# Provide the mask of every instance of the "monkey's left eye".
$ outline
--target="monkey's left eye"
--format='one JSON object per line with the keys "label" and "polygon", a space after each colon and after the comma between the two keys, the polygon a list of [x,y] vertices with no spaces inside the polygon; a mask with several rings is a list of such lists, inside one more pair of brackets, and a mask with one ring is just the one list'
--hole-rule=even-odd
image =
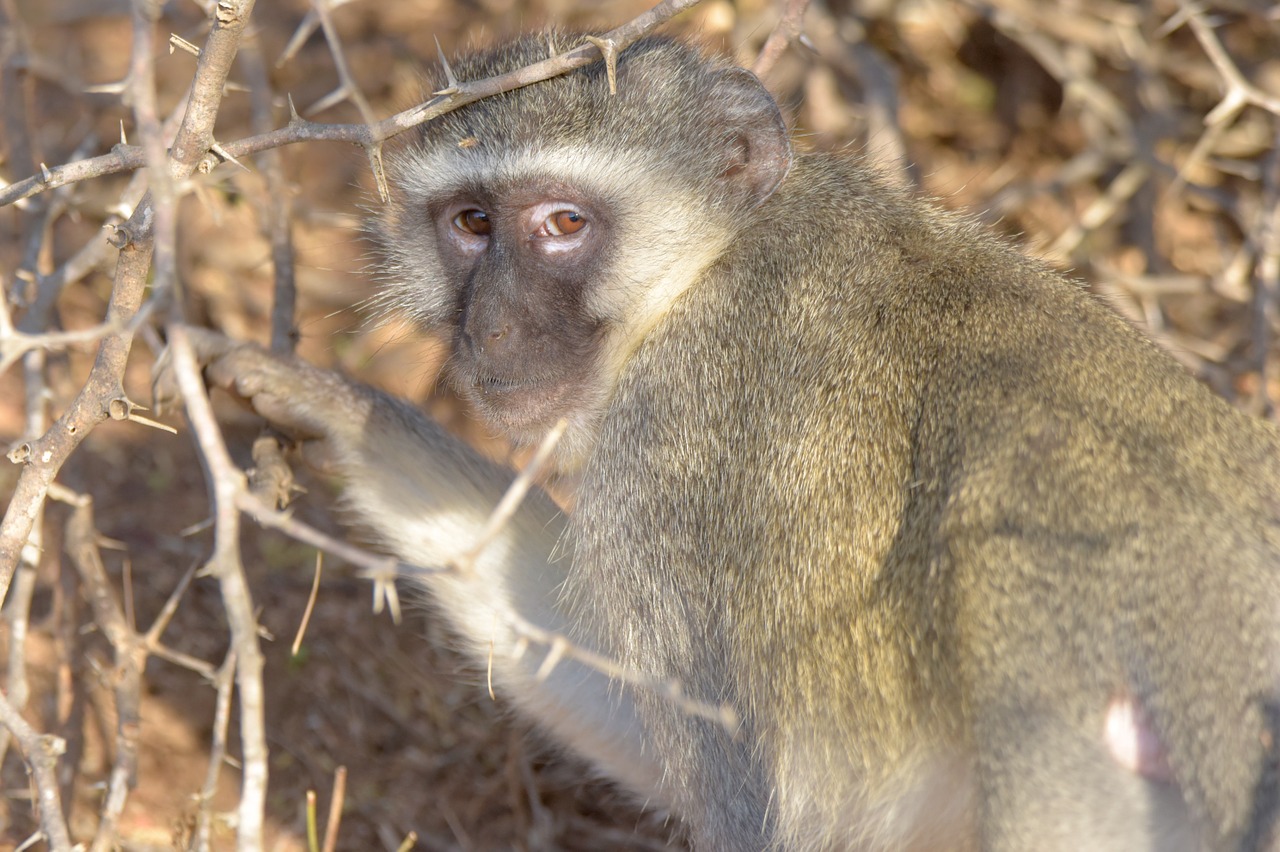
{"label": "monkey's left eye", "polygon": [[562,236],[574,234],[586,226],[587,220],[580,212],[572,210],[562,210],[552,214],[544,221],[538,233],[542,236]]}
{"label": "monkey's left eye", "polygon": [[462,231],[479,236],[488,236],[491,231],[491,223],[487,214],[483,211],[476,209],[468,209],[457,214],[453,219],[453,224]]}

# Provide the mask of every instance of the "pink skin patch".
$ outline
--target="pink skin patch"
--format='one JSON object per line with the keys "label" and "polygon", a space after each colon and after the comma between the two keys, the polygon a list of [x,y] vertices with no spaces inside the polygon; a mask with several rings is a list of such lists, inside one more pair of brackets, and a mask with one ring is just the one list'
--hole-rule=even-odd
{"label": "pink skin patch", "polygon": [[1104,725],[1104,740],[1111,755],[1118,764],[1143,777],[1160,782],[1172,781],[1172,772],[1163,746],[1145,710],[1131,695],[1119,695],[1108,704]]}

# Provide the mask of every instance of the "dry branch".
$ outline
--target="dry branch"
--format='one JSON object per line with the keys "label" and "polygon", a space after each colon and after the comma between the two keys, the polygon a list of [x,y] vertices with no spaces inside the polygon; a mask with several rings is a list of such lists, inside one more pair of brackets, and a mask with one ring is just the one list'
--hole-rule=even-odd
{"label": "dry branch", "polygon": [[[187,162],[194,152],[200,157],[212,157],[214,161],[230,157],[239,159],[285,145],[308,141],[345,142],[361,146],[372,153],[379,151],[383,142],[405,131],[478,100],[558,76],[598,60],[602,56],[595,44],[587,43],[566,52],[510,73],[480,80],[460,83],[446,94],[437,95],[424,103],[371,124],[326,124],[307,121],[294,113],[286,127],[220,145],[225,157],[210,153],[211,134],[203,147],[194,143],[192,134],[174,141],[175,151],[182,141],[185,158],[175,154],[174,159],[193,171],[198,162]],[[72,182],[140,168],[147,161],[142,151],[134,146],[118,146],[111,154],[51,169],[16,182],[0,191],[0,207],[33,196],[46,190]],[[600,39],[611,41],[620,51],[679,13],[696,5],[703,0],[666,0],[648,12],[606,34]],[[209,116],[209,93],[206,86],[193,107],[197,115]]]}
{"label": "dry branch", "polygon": [[788,46],[801,36],[804,16],[809,4],[809,0],[786,0],[784,12],[777,26],[771,34],[762,48],[752,69],[757,76],[763,78],[767,76]]}
{"label": "dry branch", "polygon": [[[135,113],[134,138],[97,157],[81,159],[95,144],[84,139],[70,162],[47,166],[35,142],[51,138],[29,124],[33,83],[44,78],[75,84],[32,53],[11,0],[0,0],[0,111],[7,143],[5,173],[32,176],[0,188],[0,202],[21,228],[18,271],[0,304],[0,372],[20,362],[26,391],[24,433],[10,457],[24,463],[0,530],[0,598],[9,587],[2,621],[9,643],[0,715],[0,758],[10,736],[30,762],[42,830],[53,850],[71,849],[63,807],[73,801],[58,781],[78,767],[75,715],[33,725],[24,653],[34,591],[42,550],[57,551],[56,535],[45,541],[41,513],[60,476],[77,472],[67,461],[94,426],[118,412],[138,422],[121,380],[135,333],[152,334],[155,312],[168,317],[171,342],[183,353],[183,325],[164,310],[184,306],[176,283],[177,198],[219,162],[262,154],[258,164],[270,187],[260,218],[269,236],[276,281],[271,348],[284,352],[296,342],[293,223],[310,214],[294,208],[279,158],[281,146],[304,141],[342,141],[363,147],[377,170],[385,140],[473,100],[553,76],[618,50],[695,1],[663,3],[641,18],[541,64],[490,80],[456,82],[421,105],[378,121],[353,82],[358,53],[344,49],[329,13],[339,0],[319,0],[307,20],[322,30],[340,95],[357,105],[365,124],[324,124],[293,116],[272,130],[272,91],[259,55],[240,52],[254,110],[251,134],[217,143],[212,132],[249,3],[205,3],[218,20],[202,47],[189,97],[162,123],[156,97],[157,4],[136,2],[130,70],[124,84],[95,90],[124,92]],[[1260,410],[1271,411],[1275,388],[1276,299],[1280,297],[1280,161],[1276,95],[1250,76],[1267,58],[1233,55],[1231,8],[1219,16],[1212,5],[1157,3],[1149,8],[1091,1],[1070,9],[1020,0],[952,4],[939,28],[958,38],[973,21],[983,19],[1052,75],[1065,92],[1062,113],[1045,120],[1078,143],[1049,168],[1018,173],[1026,162],[974,179],[1000,189],[987,213],[1025,228],[1047,209],[1062,213],[1042,240],[1093,276],[1109,278],[1117,304],[1145,321],[1220,389],[1247,395]],[[263,492],[249,489],[225,449],[188,353],[181,356],[188,410],[214,495],[215,545],[206,567],[220,585],[234,641],[221,668],[159,642],[193,573],[189,572],[144,634],[134,628],[106,578],[93,527],[76,501],[66,539],[77,574],[63,581],[71,601],[84,589],[100,632],[114,651],[112,693],[118,714],[96,849],[110,844],[133,774],[142,665],[151,654],[189,669],[217,686],[211,762],[192,828],[191,848],[209,849],[213,841],[213,794],[225,759],[238,680],[246,782],[237,817],[243,849],[260,843],[266,780],[266,744],[257,621],[237,542],[241,514],[355,565],[396,608],[394,579],[425,571],[466,570],[466,565],[411,567],[339,540],[275,508],[292,480],[278,443],[254,454],[259,471],[273,471]],[[820,58],[802,57],[858,82],[864,142],[888,153],[877,161],[900,165],[921,160],[922,128],[898,111],[931,84],[920,72],[938,57],[867,33],[895,22],[893,9],[868,10],[863,33],[827,17],[825,6],[808,17]],[[523,653],[541,653],[544,673],[569,656],[635,687],[657,691],[692,713],[735,727],[731,709],[690,700],[677,683],[630,671],[533,624],[515,624]],[[77,211],[85,179],[132,171],[111,244],[95,238],[74,252],[55,253],[55,225]],[[1179,203],[1220,229],[1221,271],[1179,265],[1160,216]],[[62,331],[56,309],[67,288],[110,259],[116,261],[115,277],[105,318]],[[799,33],[806,2],[790,0],[756,64],[789,104],[800,100],[786,79],[801,62],[776,63]],[[100,342],[90,376],[51,428],[45,413],[54,395],[53,352]],[[1220,324],[1212,335],[1178,317],[1181,302],[1209,299],[1244,317],[1244,331]],[[1269,120],[1270,154],[1226,154],[1260,112]],[[538,832],[552,819],[539,802],[526,760],[518,775]],[[40,729],[67,734],[71,751],[59,761],[60,741]],[[406,828],[388,823],[377,830],[398,843]],[[1140,251],[1142,264],[1113,250],[1107,241]],[[498,508],[492,522],[497,530],[510,509]],[[59,629],[80,627],[73,610]]]}
{"label": "dry branch", "polygon": [[182,324],[175,324],[168,328],[174,373],[209,476],[213,495],[215,523],[215,549],[202,572],[218,579],[236,658],[236,684],[239,694],[242,781],[241,798],[237,816],[237,848],[245,852],[262,849],[264,812],[268,771],[261,655],[256,615],[239,550],[239,509],[236,497],[246,489],[244,474],[235,466],[225,448],[205,390],[198,365]]}

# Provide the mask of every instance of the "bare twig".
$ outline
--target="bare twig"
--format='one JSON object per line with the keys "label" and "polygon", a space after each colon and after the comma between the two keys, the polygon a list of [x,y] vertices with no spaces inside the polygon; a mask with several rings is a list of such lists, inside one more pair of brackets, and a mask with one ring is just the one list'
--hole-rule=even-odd
{"label": "bare twig", "polygon": [[360,90],[351,71],[335,27],[332,20],[331,10],[335,4],[328,0],[311,0],[312,12],[316,17],[322,30],[339,79],[339,86],[307,110],[308,114],[315,114],[331,107],[344,100],[349,100],[356,106],[364,124],[373,124],[376,120],[372,109]]}
{"label": "bare twig", "polygon": [[[524,641],[535,643],[546,648],[547,652],[537,676],[546,678],[562,658],[568,657],[632,687],[653,692],[670,702],[684,713],[715,722],[731,734],[737,734],[740,724],[740,717],[732,705],[712,703],[687,697],[680,681],[674,678],[655,677],[627,668],[611,658],[576,645],[561,634],[546,630],[513,613],[510,625]],[[517,656],[523,649],[517,648]]]}
{"label": "bare twig", "polygon": [[111,319],[92,327],[68,331],[31,334],[18,330],[0,336],[0,374],[6,370],[21,357],[35,350],[57,350],[80,344],[92,343],[112,335],[135,332],[140,324],[148,319],[150,310],[145,306],[131,319],[127,327],[117,319]]}
{"label": "bare twig", "polygon": [[789,45],[801,35],[804,16],[809,4],[809,0],[786,0],[782,17],[762,48],[752,69],[756,76],[763,78],[767,76]]}
{"label": "bare twig", "polygon": [[346,766],[340,766],[335,769],[333,790],[331,795],[323,843],[320,852],[333,852],[337,847],[338,836],[342,815],[342,809],[345,798],[347,771]]}
{"label": "bare twig", "polygon": [[[419,105],[369,125],[331,124],[314,123],[296,116],[283,128],[223,144],[222,148],[231,156],[241,158],[284,145],[307,141],[329,141],[346,142],[374,150],[388,139],[432,119],[478,100],[548,79],[589,64],[601,58],[598,48],[591,44],[584,45],[513,72],[482,80],[460,83],[456,91],[435,97]],[[111,154],[49,169],[47,174],[39,174],[16,182],[0,191],[0,207],[70,182],[108,175],[139,168],[146,162],[141,150],[132,146],[118,146]],[[701,0],[666,0],[649,11],[605,35],[621,50],[676,15],[698,4]],[[207,115],[207,107],[202,104],[194,114]],[[209,151],[207,143],[200,153]]]}
{"label": "bare twig", "polygon": [[106,852],[117,847],[116,827],[129,791],[137,782],[137,757],[141,715],[140,708],[143,674],[147,654],[145,647],[129,623],[109,584],[97,544],[98,535],[93,518],[92,500],[72,494],[73,510],[67,532],[67,546],[94,614],[94,619],[112,646],[116,664],[113,678],[116,718],[115,755],[97,830],[91,848],[92,852]]}
{"label": "bare twig", "polygon": [[1181,13],[1222,79],[1226,90],[1221,102],[1204,117],[1204,124],[1211,125],[1228,122],[1246,105],[1253,105],[1280,116],[1280,97],[1272,96],[1250,83],[1232,60],[1213,30],[1205,20],[1198,5],[1189,4],[1186,0],[1178,0]]}
{"label": "bare twig", "polygon": [[212,813],[212,802],[216,793],[223,763],[226,758],[232,698],[236,667],[236,653],[233,646],[228,652],[213,681],[216,689],[215,714],[213,725],[213,733],[205,782],[199,798],[195,827],[189,848],[194,852],[206,852],[210,851],[213,824]]}
{"label": "bare twig", "polygon": [[[406,572],[422,572],[431,570],[406,565],[390,557],[377,555],[321,532],[264,502],[246,489],[236,495],[236,505],[261,525],[282,531],[294,539],[310,545],[359,567],[367,578],[394,577]],[[443,571],[447,569],[441,568],[435,571]]]}
{"label": "bare twig", "polygon": [[[274,353],[291,353],[297,341],[295,310],[296,300],[296,278],[293,239],[292,189],[285,178],[282,153],[278,148],[264,151],[259,161],[267,183],[268,208],[259,218],[270,239],[274,279],[272,321],[270,347]],[[253,129],[258,133],[269,132],[273,124],[273,94],[261,53],[261,46],[256,38],[250,40],[239,57],[250,85]]]}
{"label": "bare twig", "polygon": [[35,730],[10,703],[4,694],[0,692],[0,724],[9,730],[17,741],[28,764],[36,788],[41,830],[51,852],[71,852],[72,846],[63,813],[57,777],[57,761],[65,750],[65,742],[59,738],[42,734]]}
{"label": "bare twig", "polygon": [[242,790],[237,821],[237,848],[249,852],[261,849],[268,767],[264,724],[263,665],[255,612],[239,553],[239,519],[238,496],[246,491],[245,479],[228,455],[217,426],[191,346],[183,325],[175,324],[169,328],[170,347],[173,353],[173,370],[211,480],[215,519],[215,541],[213,553],[204,570],[218,579],[237,661],[236,682],[239,691],[240,735],[243,753]]}
{"label": "bare twig", "polygon": [[[9,156],[18,170],[34,170],[38,159],[31,119],[32,81],[24,71],[30,51],[27,36],[12,0],[0,0],[0,115],[6,131]],[[18,572],[13,594],[7,598],[0,584],[0,600],[9,640],[3,699],[9,712],[18,717],[26,709],[30,694],[26,662],[26,646],[31,606],[35,588],[35,573],[44,543],[39,507],[34,510],[33,525],[16,555]],[[47,427],[43,353],[34,353],[24,361],[25,416],[24,437],[40,435]],[[15,278],[15,284],[28,276],[39,277],[39,259],[51,217],[47,217],[45,201],[28,208],[22,218],[35,224]],[[5,362],[1,371],[8,366],[7,347],[17,334],[8,310],[9,300],[19,301],[16,286],[13,293],[0,286],[0,360]],[[42,802],[40,815],[44,834],[51,837],[66,831],[60,802]],[[57,757],[27,751],[44,742],[33,735],[25,739],[18,737],[18,744],[30,760],[52,767]],[[0,766],[17,731],[0,724]],[[38,320],[45,322],[48,312],[42,310]],[[36,775],[38,789],[42,776]]]}
{"label": "bare twig", "polygon": [[[8,648],[7,652],[5,693],[13,708],[19,712],[26,708],[30,695],[30,686],[27,675],[26,646],[30,616],[30,609],[35,589],[36,571],[25,559],[17,573],[11,587],[10,594],[0,615],[7,627]],[[9,746],[11,731],[0,725],[0,765],[2,765]]]}
{"label": "bare twig", "polygon": [[93,427],[109,417],[108,400],[126,398],[120,383],[131,342],[130,322],[139,310],[146,287],[151,247],[131,246],[120,252],[116,280],[108,307],[107,320],[126,330],[110,334],[103,341],[89,376],[80,393],[54,425],[40,437],[22,444],[18,449],[26,461],[0,528],[0,598],[5,593],[22,548],[30,533],[51,483],[66,460]]}
{"label": "bare twig", "polygon": [[1256,106],[1280,116],[1280,99],[1269,95],[1250,83],[1232,60],[1211,26],[1204,18],[1198,4],[1189,4],[1183,0],[1179,0],[1179,11],[1166,24],[1163,30],[1171,31],[1184,23],[1190,28],[1216,71],[1225,91],[1220,102],[1202,118],[1205,129],[1190,153],[1181,164],[1176,178],[1167,191],[1172,196],[1184,188],[1186,176],[1196,168],[1209,156],[1228,129],[1249,105]]}
{"label": "bare twig", "polygon": [[533,457],[507,489],[503,496],[488,518],[481,533],[469,549],[450,568],[460,573],[468,573],[474,569],[475,562],[515,513],[568,427],[568,420],[562,417],[544,437]]}
{"label": "bare twig", "polygon": [[[293,239],[293,214],[290,187],[285,179],[281,149],[270,149],[261,155],[259,163],[267,182],[266,209],[259,213],[260,226],[270,240],[274,280],[270,344],[272,351],[283,354],[292,354],[298,338],[295,314],[297,297]],[[298,487],[284,453],[285,439],[268,426],[255,441],[253,447],[254,468],[250,472],[250,485],[255,494],[282,507],[287,506]],[[258,39],[250,39],[240,58],[250,85],[253,129],[257,132],[268,132],[274,124],[273,95]],[[331,0],[319,0],[325,11],[323,18],[327,23]],[[361,96],[362,116],[368,117],[368,107]],[[329,39],[332,28],[327,26],[325,32]],[[336,45],[336,32],[331,36]]]}
{"label": "bare twig", "polygon": [[1139,161],[1127,167],[1112,181],[1105,194],[1080,215],[1076,222],[1056,239],[1047,251],[1048,256],[1067,259],[1091,232],[1116,215],[1147,180],[1150,170]]}
{"label": "bare twig", "polygon": [[315,570],[312,585],[298,629],[290,649],[291,656],[297,657],[318,596],[322,571],[322,554],[318,552],[316,556]]}

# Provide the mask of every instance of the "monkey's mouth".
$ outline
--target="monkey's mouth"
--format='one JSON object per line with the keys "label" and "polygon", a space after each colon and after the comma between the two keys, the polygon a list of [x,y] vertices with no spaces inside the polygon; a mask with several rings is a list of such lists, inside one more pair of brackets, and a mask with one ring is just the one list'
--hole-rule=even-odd
{"label": "monkey's mouth", "polygon": [[521,440],[538,439],[562,416],[567,413],[568,386],[565,382],[518,379],[488,375],[478,375],[469,384],[464,393],[485,419],[498,425],[514,437]]}

